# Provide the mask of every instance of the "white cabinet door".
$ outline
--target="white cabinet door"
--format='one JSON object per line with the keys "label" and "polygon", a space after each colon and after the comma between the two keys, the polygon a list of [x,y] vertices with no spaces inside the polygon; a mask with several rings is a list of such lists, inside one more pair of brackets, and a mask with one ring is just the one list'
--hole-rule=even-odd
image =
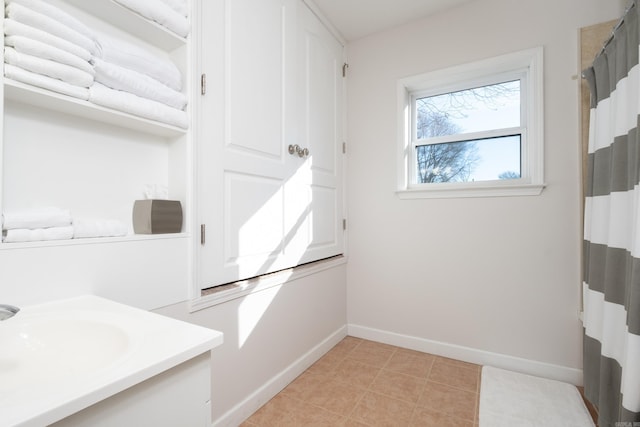
{"label": "white cabinet door", "polygon": [[343,157],[342,153],[343,131],[343,85],[342,66],[344,62],[342,45],[326,28],[307,6],[301,4],[298,13],[298,120],[298,144],[310,151],[304,162],[298,165],[294,182],[302,183],[296,205],[288,207],[288,229],[295,230],[297,226],[299,230],[286,248],[299,254],[300,264],[343,253]]}
{"label": "white cabinet door", "polygon": [[[205,28],[203,42],[203,66],[208,82],[207,94],[202,98],[203,124],[198,146],[198,169],[199,223],[206,225],[205,243],[198,246],[198,284],[204,288],[264,274],[340,253],[342,249],[342,156],[337,150],[342,134],[341,114],[342,78],[337,78],[343,53],[340,47],[319,39],[327,34],[307,22],[309,18],[316,19],[299,0],[221,0],[217,2],[205,2]],[[309,149],[310,154],[305,157],[289,153],[289,145]]]}

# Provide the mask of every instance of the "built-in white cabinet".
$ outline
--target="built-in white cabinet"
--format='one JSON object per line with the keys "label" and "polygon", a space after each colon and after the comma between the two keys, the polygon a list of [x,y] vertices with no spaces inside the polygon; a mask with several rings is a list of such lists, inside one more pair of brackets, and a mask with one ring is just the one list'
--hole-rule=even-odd
{"label": "built-in white cabinet", "polygon": [[343,123],[343,47],[302,0],[223,0],[203,4],[204,16],[213,18],[203,30],[203,69],[207,76],[207,93],[202,100],[200,136],[198,147],[198,222],[203,225],[201,240],[196,242],[198,287],[204,288],[248,278],[340,254],[343,250]]}
{"label": "built-in white cabinet", "polygon": [[[147,239],[151,236],[134,236],[131,224],[131,214],[134,201],[143,198],[147,184],[168,186],[170,199],[180,200],[185,211],[183,233],[188,232],[190,227],[191,144],[193,124],[187,129],[143,118],[3,77],[2,137],[2,189],[0,203],[1,211],[52,206],[69,209],[74,217],[120,220],[129,226],[129,236],[110,240]],[[160,57],[172,59],[183,75],[183,92],[189,100],[187,111],[190,115],[196,107],[192,101],[194,65],[196,61],[194,35],[184,38],[110,0],[50,0],[52,4],[77,18],[91,28],[132,43]],[[47,245],[47,243],[25,244],[1,244],[3,249]],[[199,17],[199,1],[193,1],[191,16]],[[192,19],[192,31],[198,31],[198,19]],[[87,243],[80,241],[68,241],[69,245]]]}
{"label": "built-in white cabinet", "polygon": [[[3,101],[0,105],[0,212],[51,206],[69,210],[74,218],[119,220],[129,228],[127,236],[18,243],[0,243],[0,284],[3,297],[18,304],[43,301],[62,296],[93,293],[135,306],[150,309],[182,301],[188,298],[191,271],[190,244],[192,221],[193,147],[197,124],[193,121],[200,95],[199,65],[201,0],[189,0],[190,35],[181,37],[111,0],[46,0],[51,4],[72,15],[92,29],[129,42],[157,56],[170,59],[182,73],[182,93],[188,98],[187,113],[189,127],[185,129],[97,105],[93,103],[1,77],[0,92]],[[181,201],[183,212],[183,224],[181,233],[156,235],[137,235],[133,233],[132,212],[134,201],[143,197],[148,184],[168,187],[168,198]]]}

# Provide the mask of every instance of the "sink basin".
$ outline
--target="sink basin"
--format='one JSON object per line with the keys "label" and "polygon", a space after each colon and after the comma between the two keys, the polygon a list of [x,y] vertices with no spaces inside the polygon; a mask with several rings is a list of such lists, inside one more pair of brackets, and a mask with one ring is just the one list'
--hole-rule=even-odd
{"label": "sink basin", "polygon": [[51,424],[172,368],[209,350],[222,343],[222,333],[98,297],[89,295],[37,305],[22,307],[15,316],[0,322],[0,426],[40,427]]}
{"label": "sink basin", "polygon": [[91,320],[90,315],[81,316],[75,312],[68,315],[36,316],[20,316],[0,325],[0,341],[3,347],[0,357],[0,400],[4,393],[14,393],[22,389],[28,389],[35,385],[42,387],[63,379],[69,381],[98,373],[124,356],[130,348],[130,338],[122,327],[102,321]]}

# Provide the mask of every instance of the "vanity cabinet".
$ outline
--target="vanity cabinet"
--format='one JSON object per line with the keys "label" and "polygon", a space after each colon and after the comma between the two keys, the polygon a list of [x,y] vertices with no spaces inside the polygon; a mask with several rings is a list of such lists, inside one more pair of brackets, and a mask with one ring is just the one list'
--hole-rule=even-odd
{"label": "vanity cabinet", "polygon": [[211,392],[210,377],[210,351],[203,354],[136,385],[51,425],[53,427],[114,427],[139,426],[172,427],[178,426],[211,427],[210,396]]}
{"label": "vanity cabinet", "polygon": [[0,385],[0,426],[39,427],[47,425],[64,426],[126,427],[131,426],[210,426],[211,408],[211,352],[223,343],[223,333],[214,330],[122,304],[92,294],[23,307],[18,314],[2,325],[0,338],[5,346],[0,359],[3,364]]}

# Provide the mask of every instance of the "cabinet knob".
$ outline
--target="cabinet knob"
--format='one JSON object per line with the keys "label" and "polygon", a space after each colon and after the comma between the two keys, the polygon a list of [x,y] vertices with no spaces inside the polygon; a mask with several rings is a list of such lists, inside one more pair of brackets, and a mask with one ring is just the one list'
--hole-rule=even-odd
{"label": "cabinet knob", "polygon": [[289,154],[293,155],[296,154],[301,158],[309,156],[309,152],[308,148],[303,148],[301,147],[297,144],[294,145],[290,145],[288,146],[288,150]]}

